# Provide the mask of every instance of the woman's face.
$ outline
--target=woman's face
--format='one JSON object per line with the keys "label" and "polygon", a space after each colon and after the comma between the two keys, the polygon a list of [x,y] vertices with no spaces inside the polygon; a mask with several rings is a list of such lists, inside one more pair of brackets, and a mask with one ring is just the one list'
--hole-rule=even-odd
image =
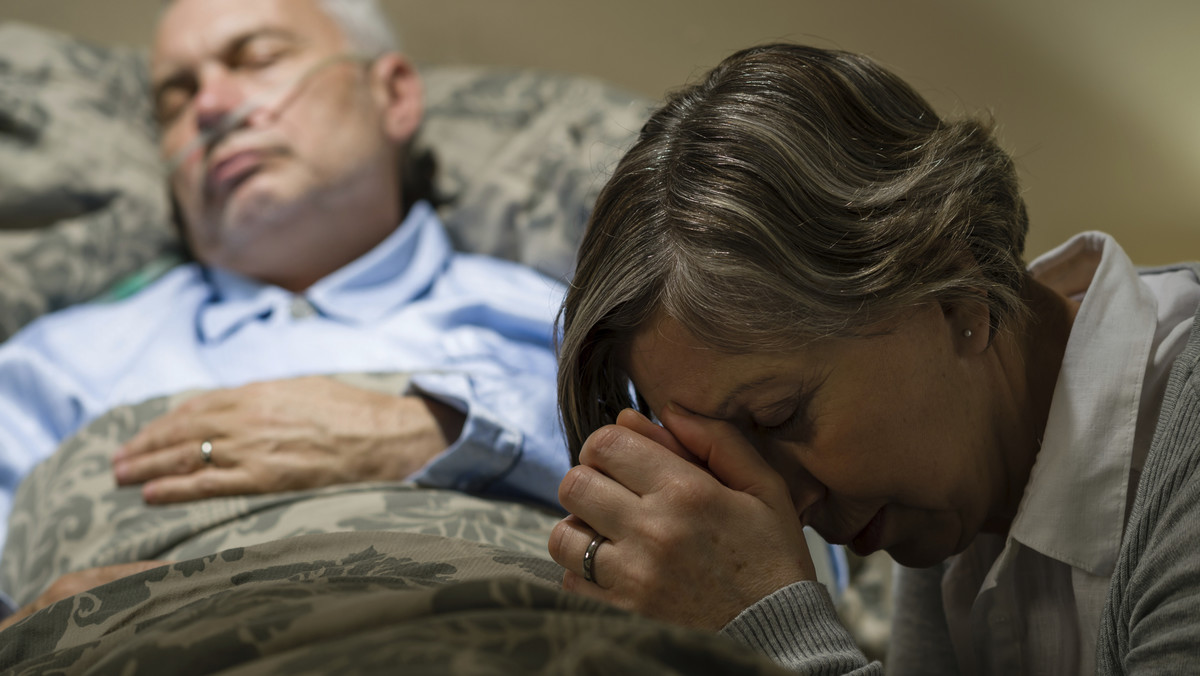
{"label": "woman's face", "polygon": [[671,401],[695,413],[731,422],[787,481],[798,517],[832,543],[847,544],[859,555],[885,548],[901,564],[929,566],[965,548],[987,519],[992,506],[1002,502],[1004,472],[987,405],[987,366],[978,342],[965,337],[954,316],[931,304],[865,338],[827,339],[790,352],[731,355],[705,347],[672,318],[655,318],[635,336],[627,360],[632,381],[656,413]]}

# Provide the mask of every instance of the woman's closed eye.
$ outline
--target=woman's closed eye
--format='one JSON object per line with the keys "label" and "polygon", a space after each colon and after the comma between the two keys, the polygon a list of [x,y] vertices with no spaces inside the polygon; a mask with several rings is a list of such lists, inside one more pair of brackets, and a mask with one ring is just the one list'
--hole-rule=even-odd
{"label": "woman's closed eye", "polygon": [[802,441],[810,439],[813,433],[813,420],[811,407],[815,396],[826,378],[822,377],[818,382],[804,385],[792,396],[753,412],[751,416],[755,428],[758,433],[774,437],[781,437]]}
{"label": "woman's closed eye", "polygon": [[795,397],[785,400],[754,415],[754,426],[759,433],[775,437],[797,437],[805,440],[811,433],[811,419],[809,413],[809,404],[812,397],[811,392],[799,394]]}
{"label": "woman's closed eye", "polygon": [[773,437],[794,438],[798,440],[806,440],[811,434],[811,422],[805,406],[796,406],[788,414],[777,422],[766,423],[756,423],[756,428],[761,433]]}
{"label": "woman's closed eye", "polygon": [[770,433],[775,433],[790,432],[799,424],[803,421],[805,417],[802,410],[797,407],[792,410],[793,411],[777,422],[769,423],[757,423],[756,425],[760,430]]}

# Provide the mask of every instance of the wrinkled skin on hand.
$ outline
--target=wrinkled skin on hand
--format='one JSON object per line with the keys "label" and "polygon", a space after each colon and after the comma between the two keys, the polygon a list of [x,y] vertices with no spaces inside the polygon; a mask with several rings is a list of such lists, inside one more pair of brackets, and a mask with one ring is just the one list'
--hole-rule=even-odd
{"label": "wrinkled skin on hand", "polygon": [[138,561],[72,572],[61,576],[31,603],[23,607],[0,623],[0,631],[61,600],[109,582],[141,572],[173,563],[169,561]]}
{"label": "wrinkled skin on hand", "polygon": [[[396,396],[363,389],[324,377],[304,377],[258,383],[201,394],[145,426],[114,455],[114,473],[119,485],[141,484],[145,501],[156,505],[219,496],[299,490],[349,482],[404,479],[425,465],[458,437],[464,415],[451,407],[420,396]],[[212,463],[204,463],[200,449],[205,440],[212,442]]]}
{"label": "wrinkled skin on hand", "polygon": [[[633,410],[622,411],[616,423],[593,432],[580,453],[580,465],[571,470],[560,485],[559,499],[571,514],[554,528],[548,547],[553,558],[567,569],[562,585],[567,590],[594,597],[654,618],[696,628],[719,630],[746,608],[773,592],[796,581],[815,579],[815,570],[787,485],[732,425],[689,413],[671,403],[661,415],[665,430]],[[608,539],[594,552],[594,583],[584,580],[582,569],[583,554],[597,532]]]}

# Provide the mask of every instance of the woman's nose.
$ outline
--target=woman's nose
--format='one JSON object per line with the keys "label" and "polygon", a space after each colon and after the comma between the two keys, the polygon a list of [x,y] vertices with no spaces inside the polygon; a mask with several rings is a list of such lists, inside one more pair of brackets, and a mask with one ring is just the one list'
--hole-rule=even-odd
{"label": "woman's nose", "polygon": [[797,516],[802,524],[807,526],[812,524],[815,510],[818,509],[825,496],[826,490],[825,486],[797,462],[784,477],[787,484]]}

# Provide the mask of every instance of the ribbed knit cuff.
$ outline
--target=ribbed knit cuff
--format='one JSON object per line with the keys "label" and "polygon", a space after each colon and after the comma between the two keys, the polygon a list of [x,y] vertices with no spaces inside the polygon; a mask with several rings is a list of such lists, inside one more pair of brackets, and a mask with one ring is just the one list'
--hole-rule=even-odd
{"label": "ribbed knit cuff", "polygon": [[882,674],[882,665],[877,662],[869,663],[839,619],[827,589],[819,582],[807,581],[792,584],[773,593],[742,612],[723,629],[723,633],[783,666],[807,674]]}

